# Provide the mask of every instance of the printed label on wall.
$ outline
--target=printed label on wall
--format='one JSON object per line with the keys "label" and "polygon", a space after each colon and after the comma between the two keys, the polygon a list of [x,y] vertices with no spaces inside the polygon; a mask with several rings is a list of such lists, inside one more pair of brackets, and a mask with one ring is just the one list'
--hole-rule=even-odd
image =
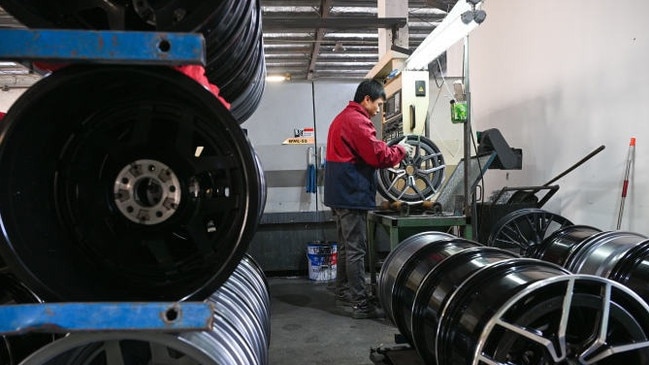
{"label": "printed label on wall", "polygon": [[313,144],[315,143],[314,128],[310,127],[299,129],[293,129],[293,137],[288,138],[283,141],[282,145],[294,145]]}

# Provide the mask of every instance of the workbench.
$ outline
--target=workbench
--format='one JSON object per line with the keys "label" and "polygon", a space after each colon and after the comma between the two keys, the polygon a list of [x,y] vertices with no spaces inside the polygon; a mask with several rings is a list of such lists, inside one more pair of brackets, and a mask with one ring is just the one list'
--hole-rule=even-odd
{"label": "workbench", "polygon": [[453,227],[459,227],[463,229],[463,237],[470,240],[473,236],[472,227],[464,215],[459,216],[434,214],[427,213],[404,215],[389,211],[369,211],[367,219],[368,262],[370,269],[370,278],[373,291],[376,285],[376,243],[375,238],[377,226],[382,226],[387,232],[389,236],[390,250],[392,250],[404,239],[417,233],[428,231],[446,231]]}

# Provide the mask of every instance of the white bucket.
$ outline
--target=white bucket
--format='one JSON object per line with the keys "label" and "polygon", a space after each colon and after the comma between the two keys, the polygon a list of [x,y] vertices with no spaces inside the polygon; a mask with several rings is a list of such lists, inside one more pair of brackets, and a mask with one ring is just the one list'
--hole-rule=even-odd
{"label": "white bucket", "polygon": [[336,280],[337,260],[337,244],[328,242],[326,243],[316,242],[308,243],[307,249],[307,253],[309,280],[322,281]]}

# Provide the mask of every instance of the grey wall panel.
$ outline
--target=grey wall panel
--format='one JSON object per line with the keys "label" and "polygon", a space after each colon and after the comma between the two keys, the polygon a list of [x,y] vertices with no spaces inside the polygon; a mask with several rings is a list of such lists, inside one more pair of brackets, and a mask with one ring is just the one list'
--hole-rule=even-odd
{"label": "grey wall panel", "polygon": [[303,275],[308,271],[307,253],[307,244],[318,240],[325,241],[336,241],[336,231],[334,221],[322,223],[298,223],[276,224],[261,224],[249,246],[248,252],[260,265],[265,273],[282,272],[295,272]]}

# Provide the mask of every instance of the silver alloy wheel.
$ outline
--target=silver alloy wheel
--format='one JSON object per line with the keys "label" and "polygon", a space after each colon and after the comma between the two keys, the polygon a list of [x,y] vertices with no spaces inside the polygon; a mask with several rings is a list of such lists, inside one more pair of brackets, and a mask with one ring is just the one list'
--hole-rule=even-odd
{"label": "silver alloy wheel", "polygon": [[[429,139],[423,136],[409,135],[406,139],[406,143],[415,147],[414,157],[408,156],[397,165],[377,171],[378,191],[383,197],[391,201],[400,201],[410,204],[416,204],[431,199],[438,191],[444,179],[445,163],[440,149]],[[397,144],[404,137],[400,137],[388,142],[391,146]]]}
{"label": "silver alloy wheel", "polygon": [[[472,361],[472,365],[529,364],[645,364],[649,359],[649,306],[635,293],[623,285],[603,278],[587,275],[567,275],[554,277],[533,283],[513,296],[493,314],[484,326]],[[535,295],[543,291],[544,295]]]}

